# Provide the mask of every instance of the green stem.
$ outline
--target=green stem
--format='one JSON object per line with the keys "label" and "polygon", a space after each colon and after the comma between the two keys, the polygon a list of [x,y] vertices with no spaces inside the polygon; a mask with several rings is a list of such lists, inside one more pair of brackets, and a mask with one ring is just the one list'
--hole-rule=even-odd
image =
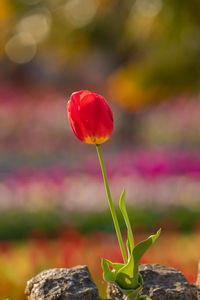
{"label": "green stem", "polygon": [[106,191],[110,209],[114,224],[117,236],[121,251],[124,262],[125,263],[127,263],[127,257],[126,252],[123,241],[119,225],[116,213],[111,196],[109,185],[104,163],[100,146],[98,143],[96,146],[99,159],[102,171]]}

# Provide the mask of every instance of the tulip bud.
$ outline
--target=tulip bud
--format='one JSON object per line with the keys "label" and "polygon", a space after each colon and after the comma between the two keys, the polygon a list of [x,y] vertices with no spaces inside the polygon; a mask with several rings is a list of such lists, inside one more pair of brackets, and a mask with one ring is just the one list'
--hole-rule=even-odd
{"label": "tulip bud", "polygon": [[67,104],[67,108],[69,121],[72,129],[77,138],[86,143],[91,144],[99,144],[103,143],[108,140],[112,133],[113,129],[113,115],[111,110],[105,99],[101,96],[96,93],[85,90],[81,90],[72,94]]}

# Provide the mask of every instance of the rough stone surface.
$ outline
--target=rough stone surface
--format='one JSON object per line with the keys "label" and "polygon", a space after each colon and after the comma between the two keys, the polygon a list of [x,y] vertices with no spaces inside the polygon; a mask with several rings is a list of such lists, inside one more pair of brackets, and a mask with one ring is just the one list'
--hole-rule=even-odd
{"label": "rough stone surface", "polygon": [[[139,270],[144,280],[143,294],[145,294],[152,298],[152,300],[199,300],[197,295],[198,291],[197,286],[189,284],[187,280],[183,274],[177,270],[173,268],[164,267],[160,265],[156,264],[149,264],[145,265],[140,265]],[[125,299],[115,285],[108,285],[107,294],[108,298],[114,300],[123,300]]]}
{"label": "rough stone surface", "polygon": [[99,300],[98,288],[94,283],[88,270],[87,266],[79,266],[69,269],[65,268],[53,269],[47,270],[42,272],[35,277],[28,281],[26,286],[25,293],[28,297],[29,300],[42,300],[46,299],[51,300]]}
{"label": "rough stone surface", "polygon": [[[97,287],[94,283],[86,266],[78,266],[71,269],[64,268],[47,270],[42,272],[27,282],[27,286],[25,292],[29,300],[81,300],[100,300]],[[197,296],[199,285],[199,277],[198,275],[197,285],[190,285],[184,275],[176,269],[165,267],[158,265],[151,265],[140,265],[139,269],[144,279],[144,286],[143,293],[149,296],[153,300],[198,300]],[[108,285],[108,298],[114,300],[123,300],[125,299],[115,285]]]}

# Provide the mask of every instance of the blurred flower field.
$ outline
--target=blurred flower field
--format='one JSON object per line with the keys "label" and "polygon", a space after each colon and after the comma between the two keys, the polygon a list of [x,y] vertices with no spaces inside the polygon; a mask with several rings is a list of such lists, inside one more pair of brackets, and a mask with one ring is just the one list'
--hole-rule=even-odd
{"label": "blurred flower field", "polygon": [[[112,156],[112,160],[108,168],[113,196],[117,202],[123,186],[127,189],[127,204],[132,205],[151,206],[155,204],[166,207],[180,206],[192,209],[199,208],[200,198],[200,187],[199,183],[200,169],[200,157],[197,153],[189,154],[186,152],[179,153],[174,151],[174,153],[164,152],[158,149],[153,152],[140,150],[136,152],[128,152],[118,155]],[[77,169],[65,168],[58,164],[50,167],[26,168],[17,169],[12,172],[8,172],[1,181],[0,187],[1,203],[1,209],[6,209],[13,208],[25,210],[34,209],[55,208],[59,209],[64,207],[67,211],[90,212],[106,210],[107,204],[104,200],[104,190],[95,157],[93,156],[82,162],[82,166]],[[123,165],[119,169],[117,165],[118,160],[123,161]],[[85,186],[90,186],[90,189],[86,189]]]}
{"label": "blurred flower field", "polygon": [[[47,89],[29,90],[12,85],[2,85],[0,89],[0,111],[1,133],[0,140],[0,193],[1,199],[0,210],[12,208],[29,209],[37,209],[51,206],[65,209],[71,211],[97,211],[105,209],[107,204],[104,200],[104,190],[94,148],[80,144],[78,148],[75,138],[71,136],[63,108],[66,102],[56,90]],[[127,200],[130,206],[136,204],[148,206],[154,204],[169,206],[182,206],[196,209],[200,202],[200,155],[198,147],[200,143],[200,102],[193,99],[187,101],[183,97],[172,104],[170,102],[164,103],[154,109],[150,109],[136,116],[138,124],[136,129],[129,124],[129,143],[120,141],[118,131],[122,117],[119,110],[115,112],[115,125],[116,129],[111,140],[109,149],[105,144],[106,163],[111,183],[114,200],[118,199],[123,185],[127,191]],[[84,189],[89,185],[91,189]],[[76,155],[73,154],[76,148]]]}
{"label": "blurred flower field", "polygon": [[[0,86],[0,121],[1,125],[0,142],[0,290],[0,300],[25,299],[24,290],[26,281],[45,268],[64,267],[71,267],[78,264],[87,264],[104,297],[106,284],[103,282],[100,257],[111,258],[117,261],[121,260],[119,249],[113,233],[112,220],[108,211],[104,188],[94,147],[78,144],[70,132],[63,109],[66,103],[62,93],[49,87],[41,88],[20,87],[9,83]],[[115,116],[115,130],[109,145],[105,144],[103,148],[113,198],[117,206],[122,187],[126,187],[126,195],[129,212],[137,242],[159,227],[164,228],[161,237],[143,258],[142,263],[158,263],[177,268],[183,272],[190,282],[195,282],[200,246],[200,184],[200,156],[199,152],[200,136],[200,103],[198,99],[181,97],[171,101],[164,102],[155,107],[150,107],[132,117],[120,110],[112,103]],[[128,136],[124,136],[128,131]]]}
{"label": "blurred flower field", "polygon": [[[200,68],[200,2],[183,0],[132,0],[117,1],[103,0],[0,0],[0,201],[0,300],[25,300],[24,291],[26,281],[45,268],[70,267],[79,264],[87,264],[104,297],[105,290],[100,263],[100,257],[111,258],[117,261],[121,260],[107,203],[95,147],[78,142],[72,133],[67,120],[66,106],[67,100],[72,92],[83,89],[94,91],[104,96],[112,109],[114,117],[114,130],[110,141],[102,146],[114,203],[118,205],[119,198],[124,186],[129,215],[137,242],[162,226],[162,233],[159,239],[143,258],[143,263],[159,263],[177,268],[183,272],[191,283],[195,281],[200,250],[200,97],[199,90]],[[117,209],[121,228],[125,229],[121,214]]]}
{"label": "blurred flower field", "polygon": [[[47,268],[62,267],[71,267],[79,264],[84,265],[88,265],[91,273],[100,290],[101,295],[105,297],[105,290],[106,286],[102,278],[102,272],[100,264],[101,257],[114,260],[118,262],[122,260],[120,252],[115,236],[104,232],[94,232],[89,235],[84,235],[72,228],[67,230],[60,230],[56,240],[50,240],[40,233],[40,237],[31,237],[25,242],[0,242],[0,276],[1,280],[0,291],[0,299],[21,300],[26,298],[24,294],[25,282],[35,275],[39,272]],[[161,237],[156,244],[145,255],[142,260],[142,263],[158,263],[176,268],[182,271],[190,282],[195,282],[197,274],[197,267],[199,256],[200,238],[199,231],[190,235],[186,235],[179,233],[170,233],[163,232]],[[136,243],[147,235],[141,234],[136,234]]]}

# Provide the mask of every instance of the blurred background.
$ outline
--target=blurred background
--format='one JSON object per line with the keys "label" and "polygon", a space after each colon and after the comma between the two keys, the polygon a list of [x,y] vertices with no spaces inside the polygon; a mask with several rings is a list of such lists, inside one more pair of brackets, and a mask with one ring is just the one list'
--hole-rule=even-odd
{"label": "blurred background", "polygon": [[[200,127],[200,2],[196,0],[122,0],[0,0],[0,220],[0,299],[25,299],[24,290],[26,281],[45,268],[58,267],[71,267],[78,264],[87,264],[104,297],[105,290],[99,258],[104,257],[118,262],[122,260],[115,236],[96,153],[95,147],[81,143],[74,136],[68,123],[66,111],[66,102],[72,92],[81,89],[89,89],[106,97],[113,111],[115,126],[111,139],[102,146],[114,201],[117,206],[122,188],[126,188],[126,199],[136,241],[140,241],[161,226],[163,230],[159,239],[143,258],[142,263],[158,263],[177,268],[182,271],[190,282],[196,281],[200,244]],[[123,230],[125,225],[118,211]]]}

